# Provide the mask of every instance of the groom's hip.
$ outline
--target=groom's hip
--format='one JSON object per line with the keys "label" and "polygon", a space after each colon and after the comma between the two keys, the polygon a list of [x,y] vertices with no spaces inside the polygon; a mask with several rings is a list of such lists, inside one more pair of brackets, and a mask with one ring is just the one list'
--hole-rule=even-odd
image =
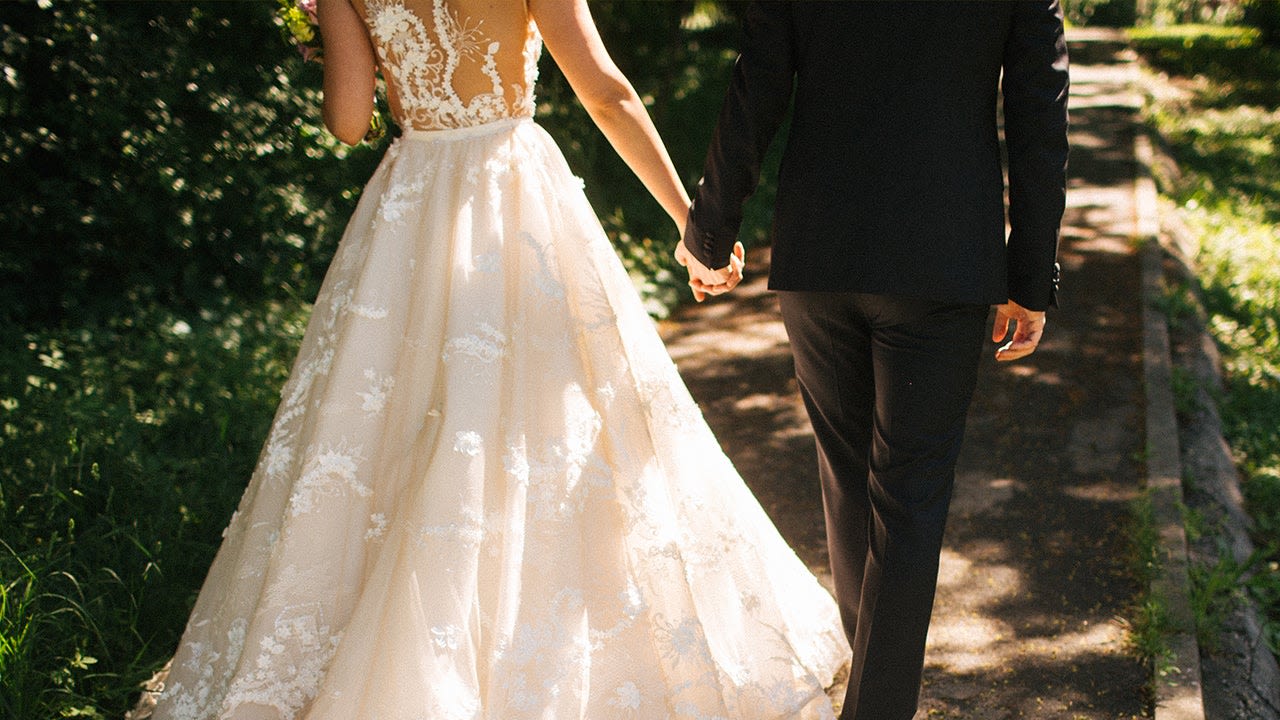
{"label": "groom's hip", "polygon": [[[981,304],[949,303],[887,294],[779,292],[780,304],[795,363],[796,376],[823,453],[836,469],[844,467],[863,478],[877,467],[913,467],[928,457],[926,465],[942,468],[953,466],[976,381],[989,307]],[[877,440],[872,452],[873,431]]]}
{"label": "groom's hip", "polygon": [[[874,372],[882,383],[896,379],[949,395],[958,394],[966,406],[974,384],[989,311],[987,304],[949,302],[901,295],[841,292],[778,291],[780,307],[797,365],[797,374],[820,379],[822,375],[835,374],[830,380],[837,381],[851,373]],[[892,387],[880,387],[877,391],[889,391]],[[935,405],[944,399],[934,396]]]}

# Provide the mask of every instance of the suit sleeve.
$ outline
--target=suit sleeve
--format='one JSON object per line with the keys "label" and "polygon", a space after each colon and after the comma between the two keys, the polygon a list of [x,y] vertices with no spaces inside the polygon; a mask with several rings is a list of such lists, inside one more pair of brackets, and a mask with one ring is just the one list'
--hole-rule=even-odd
{"label": "suit sleeve", "polygon": [[1057,0],[1043,0],[1036,2],[1017,2],[1004,54],[1003,82],[1005,135],[1008,151],[1009,193],[1008,285],[1010,299],[1031,310],[1040,310],[1056,305],[1058,267],[1055,261],[1061,221],[1064,212],[1068,147],[1067,131],[1068,63],[1061,10]]}
{"label": "suit sleeve", "polygon": [[696,189],[682,240],[690,252],[711,269],[726,267],[743,218],[743,205],[758,185],[762,162],[789,106],[794,80],[793,35],[789,4],[785,2],[753,2],[746,12],[742,45],[704,164],[703,176]]}

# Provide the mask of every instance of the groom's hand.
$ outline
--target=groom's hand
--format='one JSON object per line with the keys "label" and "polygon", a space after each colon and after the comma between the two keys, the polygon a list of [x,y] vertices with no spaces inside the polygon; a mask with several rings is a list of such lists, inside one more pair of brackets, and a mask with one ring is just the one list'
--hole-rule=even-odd
{"label": "groom's hand", "polygon": [[677,262],[689,272],[689,285],[693,291],[695,301],[703,302],[707,295],[717,295],[729,292],[741,282],[745,266],[745,250],[741,242],[736,242],[727,266],[716,270],[709,269],[690,252],[681,240],[677,245],[674,255]]}
{"label": "groom's hand", "polygon": [[1011,361],[1030,355],[1038,346],[1046,324],[1046,313],[1042,311],[1033,311],[1025,308],[1010,299],[1006,304],[997,305],[992,337],[993,342],[1000,342],[1008,337],[1011,323],[1014,327],[1012,339],[996,350],[997,361]]}

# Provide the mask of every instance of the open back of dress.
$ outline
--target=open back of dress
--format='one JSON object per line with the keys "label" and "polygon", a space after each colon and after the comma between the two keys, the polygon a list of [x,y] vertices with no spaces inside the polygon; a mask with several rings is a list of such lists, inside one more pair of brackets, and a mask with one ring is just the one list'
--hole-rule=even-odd
{"label": "open back of dress", "polygon": [[541,42],[523,2],[474,0],[357,0],[358,7],[368,26],[382,73],[387,80],[392,114],[402,128],[434,130],[476,125],[512,117],[525,117],[533,115],[533,87]]}

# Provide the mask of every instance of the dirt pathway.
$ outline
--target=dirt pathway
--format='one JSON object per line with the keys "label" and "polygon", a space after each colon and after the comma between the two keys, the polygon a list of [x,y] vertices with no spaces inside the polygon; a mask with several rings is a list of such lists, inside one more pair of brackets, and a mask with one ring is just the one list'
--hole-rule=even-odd
{"label": "dirt pathway", "polygon": [[[1129,87],[1136,74],[1131,59],[1113,35],[1072,35],[1072,149],[1068,201],[1060,258],[1063,265],[1063,309],[1051,312],[1045,342],[1032,358],[999,368],[987,352],[961,458],[930,637],[920,718],[1083,720],[1147,717],[1143,691],[1148,671],[1125,652],[1120,617],[1137,588],[1126,572],[1128,503],[1140,492],[1142,473],[1141,315],[1138,260],[1130,241],[1134,230],[1132,137],[1138,97]],[[661,327],[670,350],[723,446],[792,546],[823,580],[828,581],[813,439],[796,389],[788,347],[774,296],[765,290],[767,251],[752,254],[751,279],[728,298],[684,309]]]}

